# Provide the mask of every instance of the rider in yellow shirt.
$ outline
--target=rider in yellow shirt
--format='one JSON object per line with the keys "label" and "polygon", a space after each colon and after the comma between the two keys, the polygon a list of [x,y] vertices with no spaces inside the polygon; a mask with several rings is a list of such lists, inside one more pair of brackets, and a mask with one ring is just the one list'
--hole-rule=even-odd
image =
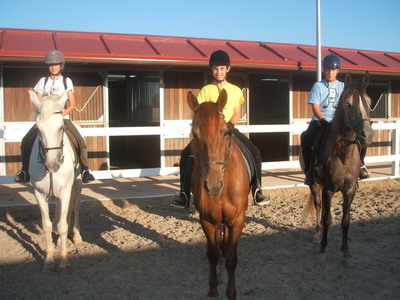
{"label": "rider in yellow shirt", "polygon": [[[228,72],[230,71],[230,57],[225,51],[219,50],[212,53],[209,64],[214,78],[213,82],[203,87],[200,92],[197,98],[200,103],[209,101],[216,102],[220,93],[224,89],[227,93],[228,97],[226,106],[223,110],[224,118],[233,132],[235,139],[242,143],[250,152],[255,165],[255,174],[251,180],[252,190],[255,204],[260,205],[266,205],[271,200],[262,193],[261,182],[261,168],[262,160],[260,152],[252,142],[243,134],[236,129],[235,125],[238,121],[240,117],[240,106],[244,101],[243,94],[240,88],[230,83],[226,80]],[[190,192],[191,178],[194,162],[191,152],[190,144],[181,152],[180,167],[181,190],[178,197],[174,197],[171,202],[172,206],[180,208],[187,208],[190,203]]]}
{"label": "rider in yellow shirt", "polygon": [[[203,87],[197,97],[199,104],[209,101],[216,102],[222,89],[226,90],[228,97],[227,103],[223,110],[224,118],[227,123],[230,121],[235,114],[237,109],[237,114],[239,114],[239,109],[240,105],[244,102],[243,94],[240,88],[228,82],[222,86],[220,86],[213,84],[209,84]],[[234,118],[236,119],[236,115]]]}

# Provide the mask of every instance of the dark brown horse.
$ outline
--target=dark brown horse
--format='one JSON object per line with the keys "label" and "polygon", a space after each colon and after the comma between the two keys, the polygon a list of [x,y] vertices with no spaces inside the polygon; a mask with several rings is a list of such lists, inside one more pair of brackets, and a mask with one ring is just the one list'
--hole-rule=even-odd
{"label": "dark brown horse", "polygon": [[217,263],[220,257],[220,251],[225,260],[225,265],[228,272],[228,280],[226,292],[227,299],[236,299],[235,276],[235,271],[237,263],[237,246],[245,222],[250,186],[249,176],[243,156],[234,141],[232,134],[221,113],[227,101],[227,94],[223,89],[217,103],[207,102],[199,104],[195,96],[189,91],[188,98],[188,104],[194,112],[192,124],[192,152],[195,157],[195,164],[193,172],[193,179],[192,190],[195,206],[199,213],[200,222],[207,239],[207,252],[210,268],[208,297],[218,297]]}
{"label": "dark brown horse", "polygon": [[[316,154],[316,165],[314,158],[312,168],[314,175],[316,184],[310,186],[311,194],[306,208],[315,206],[316,218],[316,228],[317,232],[315,238],[320,238],[322,229],[322,235],[320,253],[325,253],[327,244],[327,237],[329,225],[331,224],[331,201],[334,194],[340,191],[343,196],[343,214],[341,222],[342,230],[342,242],[341,249],[345,258],[350,257],[348,246],[348,231],[350,224],[350,208],[358,187],[358,179],[362,162],[360,156],[361,147],[372,143],[373,133],[370,122],[371,100],[366,93],[366,88],[369,83],[369,75],[367,72],[359,85],[353,82],[349,73],[345,76],[345,87],[338,104],[333,121],[325,135],[321,137],[321,142]],[[322,196],[322,212],[321,209],[321,194]]]}

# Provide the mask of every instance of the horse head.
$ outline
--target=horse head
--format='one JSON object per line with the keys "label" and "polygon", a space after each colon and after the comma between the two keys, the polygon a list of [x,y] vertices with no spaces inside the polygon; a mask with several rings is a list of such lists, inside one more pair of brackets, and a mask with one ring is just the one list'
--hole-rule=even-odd
{"label": "horse head", "polygon": [[204,189],[209,197],[214,198],[221,196],[224,185],[224,174],[231,151],[232,136],[223,116],[222,111],[226,104],[227,100],[227,94],[225,90],[222,90],[216,103],[210,102],[206,102],[199,104],[197,98],[190,92],[188,93],[187,100],[190,107],[194,112],[192,123],[192,152],[195,157],[196,164],[204,181]]}
{"label": "horse head", "polygon": [[31,101],[35,105],[36,119],[36,125],[39,131],[41,153],[45,167],[50,173],[57,172],[63,161],[63,151],[62,153],[63,146],[64,124],[62,113],[67,97],[67,93],[65,93],[59,97],[55,95],[46,95],[40,101],[35,92],[29,91]]}
{"label": "horse head", "polygon": [[345,77],[345,88],[340,98],[338,106],[336,110],[333,127],[336,134],[341,134],[350,130],[354,131],[358,139],[362,144],[369,145],[372,141],[374,133],[370,122],[371,114],[371,99],[366,92],[369,82],[369,73],[367,72],[362,79],[361,83],[357,83],[352,80],[350,73],[347,73]]}

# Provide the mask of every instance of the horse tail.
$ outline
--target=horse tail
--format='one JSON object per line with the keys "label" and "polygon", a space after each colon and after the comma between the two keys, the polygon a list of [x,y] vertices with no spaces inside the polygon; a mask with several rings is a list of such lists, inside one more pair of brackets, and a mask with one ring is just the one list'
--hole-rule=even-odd
{"label": "horse tail", "polygon": [[316,211],[314,203],[314,197],[312,193],[313,192],[309,192],[308,198],[304,206],[303,211],[303,218],[306,219],[312,218],[316,213]]}
{"label": "horse tail", "polygon": [[[303,211],[303,218],[306,219],[313,218],[316,214],[316,210],[314,202],[314,196],[312,192],[310,190],[307,201],[304,206]],[[321,186],[319,186],[318,191],[320,195],[321,198],[322,196],[322,190]]]}

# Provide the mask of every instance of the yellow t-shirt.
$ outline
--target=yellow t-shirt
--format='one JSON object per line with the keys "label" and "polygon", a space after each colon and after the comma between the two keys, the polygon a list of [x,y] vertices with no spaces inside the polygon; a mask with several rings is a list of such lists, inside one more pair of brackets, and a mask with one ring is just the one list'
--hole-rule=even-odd
{"label": "yellow t-shirt", "polygon": [[224,118],[225,122],[229,122],[234,113],[234,108],[244,103],[243,93],[239,87],[230,83],[228,83],[221,87],[216,85],[212,84],[207,85],[202,88],[199,93],[197,98],[199,103],[208,102],[216,102],[222,89],[226,90],[228,97],[226,105],[223,110]]}

